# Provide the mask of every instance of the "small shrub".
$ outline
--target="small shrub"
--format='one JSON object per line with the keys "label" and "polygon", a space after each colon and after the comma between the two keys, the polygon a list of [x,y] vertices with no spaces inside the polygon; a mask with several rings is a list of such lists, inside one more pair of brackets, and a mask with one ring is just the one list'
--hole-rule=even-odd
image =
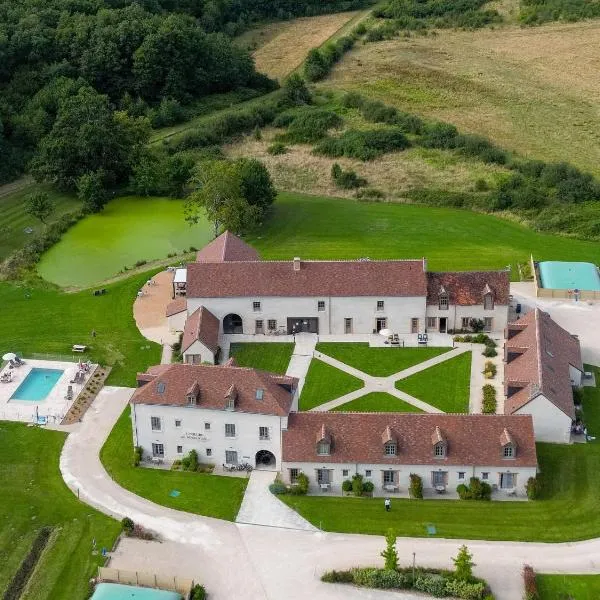
{"label": "small shrub", "polygon": [[[330,129],[339,128],[343,123],[343,119],[334,112],[322,109],[307,108],[303,109],[296,109],[291,120],[288,124],[288,131],[280,137],[282,141],[299,144],[316,142],[324,137]],[[281,117],[274,122],[277,126],[286,120]]]}
{"label": "small shrub", "polygon": [[324,139],[315,146],[313,150],[315,154],[335,158],[344,156],[350,158],[354,158],[365,161],[374,159],[383,154],[406,149],[410,144],[403,131],[399,127],[385,129],[371,130],[347,130],[340,137]]}
{"label": "small shrub", "polygon": [[489,384],[485,384],[482,389],[483,394],[482,403],[482,414],[495,414],[497,409],[497,394],[496,390],[493,386]]}
{"label": "small shrub", "polygon": [[374,188],[366,188],[357,190],[356,194],[356,198],[363,201],[377,201],[381,200],[385,198],[385,194],[381,190]]}
{"label": "small shrub", "polygon": [[457,487],[457,492],[461,500],[491,500],[491,487],[488,483],[480,481],[479,478],[473,477],[470,480],[469,485],[461,484]]}
{"label": "small shrub", "polygon": [[342,484],[342,490],[345,492],[351,492],[352,490],[352,481],[350,480],[344,480]]}
{"label": "small shrub", "polygon": [[440,575],[430,574],[422,574],[415,579],[414,588],[422,592],[430,594],[436,597],[444,597],[446,594],[446,579]]}
{"label": "small shrub", "polygon": [[281,142],[274,142],[274,143],[270,145],[267,149],[267,153],[274,156],[281,155],[287,153],[287,148],[285,144]]}
{"label": "small shrub", "polygon": [[540,481],[534,477],[530,477],[527,482],[526,487],[526,491],[528,499],[533,500],[537,499],[539,497],[540,489]]}
{"label": "small shrub", "polygon": [[269,491],[275,495],[281,495],[286,494],[288,493],[288,489],[285,484],[284,485],[282,482],[276,481],[269,485]]}
{"label": "small shrub", "polygon": [[327,571],[321,576],[321,581],[331,583],[354,583],[354,577],[352,571],[349,570],[345,571],[340,571],[333,570]]}
{"label": "small shrub", "polygon": [[385,569],[376,569],[370,576],[370,587],[381,589],[402,589],[407,587],[407,576],[394,569],[383,568]]}
{"label": "small shrub", "polygon": [[482,353],[483,355],[484,356],[489,358],[496,357],[498,353],[497,352],[494,347],[487,346],[486,347]]}
{"label": "small shrub", "polygon": [[524,600],[539,600],[540,598],[539,591],[538,591],[535,573],[532,567],[526,564],[523,568],[523,576],[525,592]]}
{"label": "small shrub", "polygon": [[307,494],[309,486],[309,480],[308,476],[304,473],[299,473],[296,480],[296,484],[292,488],[292,493],[296,493],[293,491],[296,490],[298,495],[303,495]]}
{"label": "small shrub", "polygon": [[363,493],[372,493],[374,489],[374,485],[373,482],[369,481],[365,481],[362,486],[362,489]]}
{"label": "small shrub", "polygon": [[205,589],[202,585],[197,584],[192,588],[190,596],[190,600],[206,600],[207,596]]}
{"label": "small shrub", "polygon": [[[472,554],[469,551],[466,545],[462,545],[457,555],[453,560],[455,567],[454,575],[457,580],[467,582],[471,580],[473,576],[472,570],[475,565]],[[471,482],[477,478],[472,478]]]}
{"label": "small shrub", "polygon": [[409,489],[410,497],[416,499],[423,499],[423,485],[421,477],[419,475],[411,473],[410,476],[410,482]]}
{"label": "small shrub", "polygon": [[375,568],[355,568],[351,570],[353,576],[353,580],[355,584],[361,586],[370,587],[370,583],[372,579],[374,572],[378,570]]}
{"label": "small shrub", "polygon": [[334,163],[331,170],[331,175],[336,186],[342,189],[354,189],[365,186],[367,183],[366,179],[358,176],[355,171],[349,169],[349,170],[344,171],[338,163]]}
{"label": "small shrub", "polygon": [[497,373],[497,366],[491,361],[486,361],[485,363],[484,370],[484,374],[487,379],[491,379],[495,377]]}
{"label": "small shrub", "polygon": [[396,541],[397,537],[395,533],[392,529],[389,529],[385,536],[386,544],[386,548],[381,552],[381,556],[385,559],[385,570],[397,571],[398,567],[398,557],[396,545]]}
{"label": "small shrub", "polygon": [[475,582],[463,581],[459,579],[450,579],[446,581],[446,593],[448,595],[466,600],[484,600],[487,589],[485,584],[481,582]]}
{"label": "small shrub", "polygon": [[133,465],[137,467],[142,462],[143,456],[143,449],[141,446],[137,446],[134,448],[133,459]]}
{"label": "small shrub", "polygon": [[121,523],[122,531],[129,535],[134,531],[135,525],[135,524],[132,519],[126,517],[122,519]]}
{"label": "small shrub", "polygon": [[363,476],[357,473],[353,475],[352,480],[352,490],[354,494],[354,495],[358,496],[362,495],[363,487]]}

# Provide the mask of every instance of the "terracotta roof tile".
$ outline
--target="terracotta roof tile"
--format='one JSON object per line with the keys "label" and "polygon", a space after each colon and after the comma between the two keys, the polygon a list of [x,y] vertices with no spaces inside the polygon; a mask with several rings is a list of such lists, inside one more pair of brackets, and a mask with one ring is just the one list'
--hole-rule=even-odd
{"label": "terracotta roof tile", "polygon": [[569,364],[583,372],[583,367],[579,342],[576,338],[553,321],[549,314],[536,308],[514,323],[509,324],[507,330],[511,336],[506,343],[507,354],[517,352],[521,354],[505,365],[505,383],[507,388],[523,387],[508,398],[505,403],[505,414],[511,414],[521,408],[540,393],[571,418],[575,418],[575,414],[572,390],[570,379]]}
{"label": "terracotta roof tile", "polygon": [[301,261],[300,270],[294,270],[294,261],[232,262],[218,263],[192,263],[188,267],[187,296],[195,298],[244,297],[255,297],[276,296],[281,297],[328,296],[341,297],[364,296],[386,296],[390,297],[425,296],[427,291],[426,278],[421,260],[398,260],[382,261],[357,260],[353,261]]}
{"label": "terracotta roof tile", "polygon": [[[328,413],[308,412],[304,413],[291,413],[288,420],[288,429],[283,432],[283,460],[287,462],[346,463],[429,465],[463,465],[537,467],[537,460],[532,417],[528,415],[467,415],[388,413]],[[399,450],[396,456],[385,456],[382,432],[389,426],[396,434]],[[325,459],[317,454],[316,434],[324,428],[331,439],[332,451]],[[500,438],[506,428],[517,447],[516,458],[504,460]],[[445,458],[433,458],[432,434],[437,428],[447,445],[447,452]]]}
{"label": "terracotta roof tile", "polygon": [[216,238],[199,251],[196,258],[197,262],[207,262],[211,263],[216,262],[241,261],[260,261],[260,256],[256,250],[241,240],[240,238],[228,231],[226,231]]}
{"label": "terracotta roof tile", "polygon": [[[181,406],[187,406],[186,393],[197,382],[199,389],[199,398],[196,407],[223,410],[227,408],[227,397],[233,385],[236,392],[235,412],[240,412],[286,416],[289,412],[293,397],[292,392],[276,381],[270,373],[250,368],[200,365],[174,364],[170,365],[160,365],[160,369],[150,368],[147,373],[138,374],[138,381],[147,381],[142,387],[138,387],[132,396],[131,403],[138,404]],[[263,390],[263,399],[258,401],[256,391]],[[297,387],[297,379],[289,378],[293,388]]]}
{"label": "terracotta roof tile", "polygon": [[214,353],[218,350],[219,321],[210,311],[202,306],[192,314],[188,316],[184,328],[182,347],[184,353],[195,341],[199,341]]}
{"label": "terracotta roof tile", "polygon": [[183,312],[187,310],[187,301],[185,297],[179,297],[169,303],[166,308],[166,317]]}
{"label": "terracotta roof tile", "polygon": [[510,284],[509,271],[476,271],[474,272],[427,272],[428,285],[427,304],[433,305],[439,303],[439,294],[446,292],[449,297],[449,304],[455,304],[465,306],[483,304],[484,293],[489,292],[493,294],[495,304],[504,305],[509,305]]}

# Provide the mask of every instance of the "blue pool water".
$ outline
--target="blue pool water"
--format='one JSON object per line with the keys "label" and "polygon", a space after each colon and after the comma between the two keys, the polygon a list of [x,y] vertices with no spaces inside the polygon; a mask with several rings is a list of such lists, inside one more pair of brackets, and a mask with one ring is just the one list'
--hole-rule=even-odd
{"label": "blue pool water", "polygon": [[29,373],[10,398],[11,400],[42,401],[46,398],[52,389],[63,374],[63,370],[54,369],[32,368]]}
{"label": "blue pool water", "polygon": [[110,583],[101,583],[97,585],[91,600],[182,600],[182,596],[174,592]]}
{"label": "blue pool water", "polygon": [[539,271],[541,279],[541,287],[553,289],[575,289],[589,291],[600,291],[600,278],[597,267],[593,263],[579,262],[544,261],[539,263]]}

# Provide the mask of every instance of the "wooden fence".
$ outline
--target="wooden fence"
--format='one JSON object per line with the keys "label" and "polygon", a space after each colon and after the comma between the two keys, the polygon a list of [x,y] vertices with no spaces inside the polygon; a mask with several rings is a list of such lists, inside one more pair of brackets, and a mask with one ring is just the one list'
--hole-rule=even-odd
{"label": "wooden fence", "polygon": [[194,581],[176,576],[170,577],[144,572],[124,570],[106,567],[99,567],[98,582],[107,582],[166,590],[177,592],[187,599],[194,585]]}

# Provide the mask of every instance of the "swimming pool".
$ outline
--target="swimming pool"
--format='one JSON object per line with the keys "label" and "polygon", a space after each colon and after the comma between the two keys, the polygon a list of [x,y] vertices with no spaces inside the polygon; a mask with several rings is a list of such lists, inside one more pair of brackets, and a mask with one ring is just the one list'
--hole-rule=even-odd
{"label": "swimming pool", "polygon": [[36,402],[45,400],[48,395],[63,374],[64,370],[56,369],[33,368],[12,395],[10,399],[15,400],[34,401]]}
{"label": "swimming pool", "polygon": [[182,596],[177,593],[168,591],[124,585],[112,583],[101,583],[97,585],[91,600],[182,600]]}
{"label": "swimming pool", "polygon": [[572,290],[577,289],[581,291],[600,291],[600,278],[597,267],[593,263],[579,262],[544,261],[539,263],[540,287],[561,290]]}

